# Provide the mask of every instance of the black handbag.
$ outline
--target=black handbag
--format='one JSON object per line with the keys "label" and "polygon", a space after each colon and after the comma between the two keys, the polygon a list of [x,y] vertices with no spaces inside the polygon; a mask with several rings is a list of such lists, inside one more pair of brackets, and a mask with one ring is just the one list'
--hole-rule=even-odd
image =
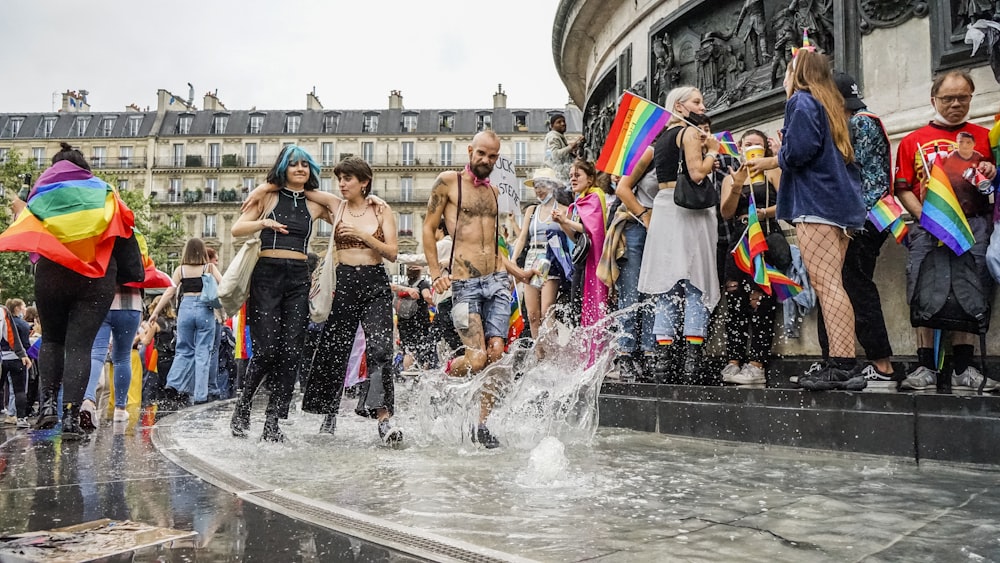
{"label": "black handbag", "polygon": [[574,247],[571,255],[572,263],[577,266],[585,265],[591,244],[590,238],[585,231],[577,233],[574,239]]}
{"label": "black handbag", "polygon": [[[764,222],[767,229],[767,233],[765,238],[768,249],[764,253],[765,262],[784,272],[792,265],[792,258],[789,244],[781,228],[771,231],[771,221],[768,220]],[[766,198],[765,199],[765,208],[770,207],[769,201],[770,189],[765,187]]]}
{"label": "black handbag", "polygon": [[701,210],[716,207],[719,203],[719,195],[708,175],[700,183],[696,183],[691,179],[687,169],[683,146],[683,132],[682,132],[676,185],[674,191],[674,203],[680,207],[693,210]]}

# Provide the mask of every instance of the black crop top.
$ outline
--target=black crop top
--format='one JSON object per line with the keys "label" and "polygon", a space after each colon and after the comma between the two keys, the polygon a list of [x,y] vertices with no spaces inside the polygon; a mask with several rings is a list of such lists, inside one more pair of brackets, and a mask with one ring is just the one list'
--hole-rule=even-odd
{"label": "black crop top", "polygon": [[[777,191],[769,180],[764,183],[757,183],[752,186],[754,193],[755,204],[758,209],[763,209],[776,203]],[[749,194],[752,187],[748,185],[744,185],[736,208],[735,217],[743,217],[748,214],[749,206]],[[762,228],[768,233],[778,231],[782,231],[780,225],[774,218],[770,218],[762,222]]]}
{"label": "black crop top", "polygon": [[308,253],[307,247],[312,228],[312,218],[305,198],[304,191],[296,192],[283,188],[278,191],[278,200],[276,206],[267,217],[280,223],[286,225],[288,233],[284,234],[270,229],[264,229],[261,233],[261,250],[277,249],[294,251],[304,254]]}
{"label": "black crop top", "polygon": [[182,270],[182,277],[180,281],[180,291],[182,294],[191,293],[201,293],[203,289],[203,284],[201,274],[193,277],[183,277],[183,266],[181,266]]}
{"label": "black crop top", "polygon": [[672,182],[677,180],[678,165],[681,152],[677,144],[677,136],[685,128],[682,126],[674,126],[669,129],[659,137],[654,147],[654,162],[656,173],[658,183]]}

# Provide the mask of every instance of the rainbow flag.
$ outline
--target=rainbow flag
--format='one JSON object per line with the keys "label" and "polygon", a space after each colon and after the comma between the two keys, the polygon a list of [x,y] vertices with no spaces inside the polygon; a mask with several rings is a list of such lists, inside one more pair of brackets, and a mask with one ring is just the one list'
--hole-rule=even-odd
{"label": "rainbow flag", "polygon": [[748,219],[748,225],[746,233],[748,240],[749,255],[753,265],[753,271],[752,276],[754,280],[766,293],[771,294],[770,284],[766,267],[763,258],[763,254],[768,248],[766,240],[759,222],[753,191],[751,190],[749,196]]}
{"label": "rainbow flag", "polygon": [[893,196],[887,195],[879,200],[868,213],[868,218],[876,227],[881,232],[890,229],[897,242],[902,243],[903,239],[908,232],[908,228],[902,218],[903,209]]}
{"label": "rainbow flag", "polygon": [[713,134],[720,143],[720,151],[730,156],[738,159],[740,155],[738,148],[738,145],[730,131],[722,131],[724,132]]}
{"label": "rainbow flag", "polygon": [[33,261],[40,255],[82,275],[93,278],[103,277],[109,262],[116,237],[130,237],[134,224],[134,214],[121,200],[110,185],[68,161],[60,161],[43,172],[28,197],[27,206],[7,230],[0,234],[0,251],[20,251],[31,252]]}
{"label": "rainbow flag", "polygon": [[802,291],[802,287],[779,270],[770,264],[765,263],[765,266],[773,294],[780,303],[797,295]]}
{"label": "rainbow flag", "polygon": [[891,225],[891,232],[895,239],[898,244],[904,244],[905,239],[908,232],[908,228],[904,221],[900,218]]}
{"label": "rainbow flag", "polygon": [[937,161],[931,168],[925,192],[920,223],[926,230],[959,255],[969,250],[975,242],[971,229],[955,195],[954,190],[943,168],[945,156],[939,155]]}
{"label": "rainbow flag", "polygon": [[235,359],[248,359],[252,357],[252,349],[250,340],[249,327],[247,324],[247,318],[246,303],[244,303],[236,314],[231,319],[231,326],[235,339],[235,348],[234,353]]}
{"label": "rainbow flag", "polygon": [[1000,162],[1000,112],[995,117],[995,123],[988,133],[989,142],[995,161]]}
{"label": "rainbow flag", "polygon": [[732,256],[733,255],[736,266],[742,271],[750,275],[753,275],[753,267],[749,251],[749,240],[745,232],[731,252]]}
{"label": "rainbow flag", "polygon": [[666,125],[671,117],[671,113],[652,102],[628,92],[624,92],[614,120],[605,140],[604,146],[596,163],[597,168],[612,175],[625,176],[630,174],[645,150]]}
{"label": "rainbow flag", "polygon": [[[511,299],[509,321],[509,327],[507,337],[507,345],[519,338],[525,327],[524,320],[521,314],[520,305],[520,301],[516,289],[516,284],[513,284],[511,290]],[[509,248],[504,237],[500,236],[498,239],[498,247],[502,256],[509,258]]]}

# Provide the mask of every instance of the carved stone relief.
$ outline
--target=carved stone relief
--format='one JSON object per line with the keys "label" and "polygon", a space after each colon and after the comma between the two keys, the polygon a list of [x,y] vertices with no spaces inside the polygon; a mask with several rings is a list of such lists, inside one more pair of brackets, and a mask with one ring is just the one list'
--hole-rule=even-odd
{"label": "carved stone relief", "polygon": [[919,0],[860,0],[859,5],[861,18],[860,29],[862,33],[867,34],[878,28],[893,27],[904,23],[912,17],[926,17],[929,9],[927,1]]}

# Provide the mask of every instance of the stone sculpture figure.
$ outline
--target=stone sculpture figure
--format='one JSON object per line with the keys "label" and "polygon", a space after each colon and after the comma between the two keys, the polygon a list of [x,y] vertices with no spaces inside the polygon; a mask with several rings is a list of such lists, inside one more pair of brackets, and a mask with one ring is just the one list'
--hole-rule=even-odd
{"label": "stone sculpture figure", "polygon": [[778,11],[775,15],[774,24],[775,36],[774,53],[772,59],[770,76],[771,80],[771,86],[774,87],[781,83],[788,64],[792,56],[792,48],[796,46],[796,39],[800,35],[787,8]]}
{"label": "stone sculpture figure", "polygon": [[745,21],[747,25],[740,37],[744,42],[745,62],[748,66],[757,67],[762,66],[769,58],[767,43],[767,31],[763,0],[745,0],[732,33],[734,35],[739,34],[742,25]]}
{"label": "stone sculpture figure", "polygon": [[959,0],[957,13],[958,17],[957,28],[964,28],[969,25],[980,19],[997,19],[1000,14],[1000,2],[989,0]]}
{"label": "stone sculpture figure", "polygon": [[832,9],[831,0],[791,0],[788,11],[794,22],[797,33],[801,34],[803,29],[808,30],[810,40],[823,52],[832,53],[833,43],[833,24],[831,15]]}
{"label": "stone sculpture figure", "polygon": [[655,61],[654,74],[657,90],[657,103],[663,105],[667,93],[679,82],[680,70],[676,62],[672,41],[668,34],[665,33],[653,41],[652,46]]}

